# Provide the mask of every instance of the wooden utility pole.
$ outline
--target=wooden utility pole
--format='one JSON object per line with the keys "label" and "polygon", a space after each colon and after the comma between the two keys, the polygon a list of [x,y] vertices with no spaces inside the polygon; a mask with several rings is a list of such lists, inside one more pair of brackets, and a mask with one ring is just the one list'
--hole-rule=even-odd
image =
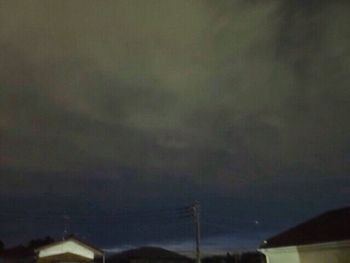
{"label": "wooden utility pole", "polygon": [[200,206],[199,202],[195,202],[192,206],[193,217],[195,226],[195,232],[196,250],[196,263],[201,263],[200,244]]}

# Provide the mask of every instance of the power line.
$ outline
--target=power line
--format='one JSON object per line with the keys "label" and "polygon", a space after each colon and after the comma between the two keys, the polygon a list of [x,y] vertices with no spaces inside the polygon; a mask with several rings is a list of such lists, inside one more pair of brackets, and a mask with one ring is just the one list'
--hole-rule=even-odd
{"label": "power line", "polygon": [[0,216],[5,217],[41,217],[45,218],[54,217],[62,217],[66,215],[76,218],[95,218],[93,217],[99,218],[103,217],[104,218],[111,218],[118,217],[116,218],[132,216],[143,217],[169,217],[184,216],[188,215],[188,217],[191,213],[185,206],[185,208],[169,210],[162,209],[160,210],[143,210],[145,211],[136,210],[132,211],[132,210],[126,211],[128,210],[120,211],[115,212],[106,214],[106,213],[97,212],[93,213],[89,212],[89,214],[80,213],[76,213],[62,212],[63,213],[51,212],[42,213],[34,212],[29,213],[17,212],[0,212]]}
{"label": "power line", "polygon": [[237,232],[237,229],[234,229],[230,227],[223,225],[219,224],[211,223],[204,221],[202,221],[202,224],[209,226],[213,226],[212,227],[227,231],[233,232]]}
{"label": "power line", "polygon": [[186,205],[182,207],[154,209],[144,209],[140,210],[124,209],[106,214],[97,213],[93,214],[73,213],[66,213],[68,212],[60,213],[51,211],[45,214],[38,212],[34,213],[4,212],[5,211],[0,212],[0,221],[5,222],[21,221],[26,222],[34,221],[34,223],[39,223],[52,224],[56,223],[61,224],[64,220],[66,226],[67,222],[66,218],[68,215],[70,219],[70,223],[76,223],[83,224],[81,223],[96,224],[112,224],[121,223],[121,221],[127,221],[128,224],[136,224],[142,221],[142,224],[149,224],[158,222],[162,222],[163,225],[165,221],[179,221],[191,218],[191,213]]}

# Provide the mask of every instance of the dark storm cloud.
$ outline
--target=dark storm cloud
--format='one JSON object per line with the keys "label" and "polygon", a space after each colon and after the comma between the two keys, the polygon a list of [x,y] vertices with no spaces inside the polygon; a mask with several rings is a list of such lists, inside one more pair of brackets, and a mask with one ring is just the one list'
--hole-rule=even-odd
{"label": "dark storm cloud", "polygon": [[[162,198],[187,202],[198,197],[210,202],[210,196],[223,195],[237,206],[247,206],[257,195],[266,200],[261,209],[266,209],[278,199],[286,201],[271,206],[282,213],[287,213],[283,207],[287,204],[292,207],[299,202],[314,199],[326,200],[333,193],[343,193],[335,202],[340,204],[348,193],[347,174],[350,169],[350,129],[347,115],[350,111],[349,77],[350,59],[348,19],[349,4],[345,1],[270,1],[105,1],[101,2],[85,1],[9,1],[0,3],[0,161],[1,167],[0,190],[3,197],[52,195],[46,206],[58,195],[99,201],[102,208],[104,200],[113,200],[117,203],[156,202]],[[298,187],[306,177],[310,187],[314,183],[320,190],[311,191],[309,196],[301,193],[307,189]]]}

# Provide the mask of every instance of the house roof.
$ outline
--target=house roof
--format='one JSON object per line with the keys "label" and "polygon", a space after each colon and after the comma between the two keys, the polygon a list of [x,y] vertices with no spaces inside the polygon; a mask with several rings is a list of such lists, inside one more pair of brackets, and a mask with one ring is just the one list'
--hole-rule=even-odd
{"label": "house roof", "polygon": [[132,259],[152,259],[173,260],[189,260],[191,259],[187,257],[179,254],[162,248],[156,247],[142,247],[138,248],[124,251],[110,256],[107,260],[109,262],[118,262],[127,260]]}
{"label": "house roof", "polygon": [[38,252],[47,248],[61,244],[62,244],[68,241],[73,241],[86,248],[93,251],[94,253],[95,254],[100,256],[104,254],[104,252],[100,249],[87,243],[86,241],[83,241],[77,237],[73,235],[71,235],[62,240],[63,241],[54,242],[50,244],[40,247],[35,250],[35,252]]}
{"label": "house roof", "polygon": [[335,210],[324,213],[309,220],[285,231],[264,241],[260,248],[268,248],[301,245],[339,241],[350,240],[350,207],[347,207]]}

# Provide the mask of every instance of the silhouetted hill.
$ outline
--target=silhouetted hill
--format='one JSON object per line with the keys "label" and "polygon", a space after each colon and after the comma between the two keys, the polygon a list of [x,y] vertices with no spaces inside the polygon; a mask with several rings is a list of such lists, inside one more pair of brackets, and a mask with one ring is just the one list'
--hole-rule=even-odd
{"label": "silhouetted hill", "polygon": [[138,261],[159,262],[175,262],[173,261],[180,262],[192,262],[192,259],[180,254],[162,248],[156,247],[141,247],[139,248],[133,249],[125,251],[109,256],[106,260],[107,263],[128,263],[132,261],[134,262]]}

